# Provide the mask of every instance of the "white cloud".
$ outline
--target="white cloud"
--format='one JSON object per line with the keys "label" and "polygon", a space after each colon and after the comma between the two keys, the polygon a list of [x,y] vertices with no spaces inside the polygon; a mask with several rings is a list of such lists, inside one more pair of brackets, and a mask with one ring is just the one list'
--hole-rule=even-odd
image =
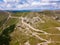
{"label": "white cloud", "polygon": [[4,0],[4,2],[7,2],[5,3],[10,2],[19,2],[21,0]]}
{"label": "white cloud", "polygon": [[15,7],[20,8],[24,8],[29,6],[29,4],[21,4],[23,5],[19,4]]}
{"label": "white cloud", "polygon": [[[58,3],[50,3],[46,0],[47,2],[35,2],[31,3],[32,6],[36,6],[47,5],[56,5]],[[44,1],[45,1],[45,0],[44,0]]]}
{"label": "white cloud", "polygon": [[44,2],[55,1],[60,1],[60,0],[40,0]]}
{"label": "white cloud", "polygon": [[46,3],[50,1],[48,0],[41,0],[41,2],[46,2]]}
{"label": "white cloud", "polygon": [[[50,3],[50,1],[60,1],[58,0],[40,0],[40,2],[36,0],[37,1],[33,0],[4,0],[5,3],[1,4],[0,3],[0,8],[2,5],[3,9],[5,6],[5,9],[17,9],[17,10],[20,9],[25,9],[26,7],[26,9],[30,8],[34,9],[32,8],[38,7],[36,8],[42,7],[41,9],[45,7],[43,7],[41,6],[51,5],[55,7],[59,7],[60,7],[60,6],[58,6],[58,4],[56,2]],[[24,2],[24,4],[17,3],[21,1],[21,2],[26,1],[28,2]],[[11,3],[8,3],[9,2]],[[15,3],[12,3],[13,2]],[[14,5],[14,8],[13,7]]]}
{"label": "white cloud", "polygon": [[30,4],[33,6],[40,5],[40,2],[34,2]]}
{"label": "white cloud", "polygon": [[7,4],[7,8],[11,8],[13,6],[11,4]]}

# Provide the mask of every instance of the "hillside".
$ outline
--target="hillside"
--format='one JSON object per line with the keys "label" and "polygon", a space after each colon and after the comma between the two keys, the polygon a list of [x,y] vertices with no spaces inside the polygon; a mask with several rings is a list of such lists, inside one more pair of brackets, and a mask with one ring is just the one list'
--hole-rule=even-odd
{"label": "hillside", "polygon": [[59,12],[60,12],[60,11],[43,11],[41,12],[14,12],[16,13],[10,12],[4,12],[6,13],[2,12],[2,15],[0,11],[0,45],[60,45],[60,16],[59,18],[60,14]]}

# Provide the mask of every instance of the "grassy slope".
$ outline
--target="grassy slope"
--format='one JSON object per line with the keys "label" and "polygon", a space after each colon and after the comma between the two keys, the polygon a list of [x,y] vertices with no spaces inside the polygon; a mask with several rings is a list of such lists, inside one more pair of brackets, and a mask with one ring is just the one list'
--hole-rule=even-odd
{"label": "grassy slope", "polygon": [[[27,16],[28,18],[31,18],[36,16],[40,16],[40,18],[41,18],[46,21],[45,23],[38,22],[36,24],[32,24],[33,27],[35,27],[36,26],[37,29],[42,29],[42,30],[45,29],[44,31],[48,32],[48,33],[51,33],[51,34],[60,34],[60,31],[58,31],[59,30],[53,27],[60,27],[60,23],[53,19],[51,18],[52,15],[53,14],[53,16],[55,16],[54,13],[47,12],[47,13],[43,12],[43,14],[40,14],[40,13],[38,15],[36,15],[36,13],[34,13],[34,12],[32,13],[32,12],[24,12],[24,13],[23,12],[22,13],[15,13],[14,15],[11,16],[18,16],[19,17],[19,16],[23,16],[23,17]],[[40,40],[36,39],[37,38],[31,37],[31,38],[27,38],[27,37],[23,38],[24,36],[23,37],[21,35],[23,34],[19,35],[19,36],[21,36],[19,39],[22,39],[20,41],[22,40],[23,43],[24,43],[24,40],[27,41],[29,39],[29,41],[30,41],[31,45],[36,45],[37,44],[37,42],[42,42]],[[57,39],[55,40],[56,41],[56,40],[59,41],[59,38],[58,39],[59,35],[58,36],[55,36],[53,37],[53,36],[47,35],[47,38],[46,35],[43,34],[43,35],[40,35],[43,38],[48,40],[49,38],[52,38],[52,40]],[[16,45],[19,45],[20,42],[16,42]],[[46,15],[44,19],[42,15]],[[17,37],[19,33],[17,33]],[[50,17],[49,19],[48,17]],[[24,44],[21,44],[24,45]],[[48,28],[50,28],[48,29]],[[47,14],[48,13],[48,14]],[[36,26],[37,25],[37,26]],[[16,34],[15,34],[16,35]],[[50,44],[49,45],[50,45]],[[56,45],[56,44],[55,45]]]}
{"label": "grassy slope", "polygon": [[[48,14],[46,12],[41,13],[39,12],[39,13],[38,12],[17,12],[17,13],[12,13],[12,16],[20,17],[21,16],[25,17],[26,15],[27,17],[32,19],[32,17],[34,17],[34,16],[38,16],[45,21],[45,23],[37,22],[37,23],[32,24],[33,27],[37,28],[37,29],[41,29],[49,33],[51,33],[51,34],[60,34],[60,31],[58,31],[59,30],[53,27],[60,27],[60,22],[58,22],[57,21],[51,18],[52,14],[54,15],[53,13],[48,12]],[[19,43],[22,43],[22,45],[25,45],[23,43],[26,42],[28,40],[30,41],[31,45],[36,45],[37,44],[37,42],[42,42],[41,40],[35,38],[35,37],[30,37],[25,35],[23,32],[21,32],[19,30],[16,30],[11,34],[12,35],[12,39],[10,43],[10,45],[19,45]],[[47,38],[46,35],[43,34],[43,35],[39,35],[44,38],[43,38],[48,39],[51,37],[52,38],[52,40],[55,40],[56,41],[57,40],[57,41],[60,41],[60,39],[59,40],[60,36],[56,36],[54,35],[54,37],[51,35],[51,36],[50,35],[47,35]],[[18,19],[9,19],[6,24],[6,26],[9,26],[15,24],[18,22]],[[1,18],[2,21],[4,19],[4,17],[7,17],[3,15],[4,16],[0,15],[0,17],[3,17],[3,18]],[[49,45],[57,45],[57,44],[49,44]],[[45,18],[42,16],[46,14]],[[38,15],[36,13],[38,13]],[[49,28],[48,30],[47,28]],[[49,17],[50,17],[50,18]],[[19,41],[18,41],[19,40]],[[58,44],[59,45],[59,44]]]}

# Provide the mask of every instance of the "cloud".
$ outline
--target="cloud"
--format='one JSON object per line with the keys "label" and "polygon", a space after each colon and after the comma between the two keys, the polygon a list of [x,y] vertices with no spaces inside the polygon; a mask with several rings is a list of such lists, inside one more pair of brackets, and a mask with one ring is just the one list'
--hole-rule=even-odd
{"label": "cloud", "polygon": [[36,6],[40,5],[40,2],[35,2],[31,3],[31,6]]}
{"label": "cloud", "polygon": [[2,0],[5,2],[18,2],[20,0]]}
{"label": "cloud", "polygon": [[52,8],[50,7],[55,7],[51,9],[54,9],[55,8],[56,10],[57,7],[60,8],[60,4],[58,4],[58,1],[60,1],[60,0],[4,0],[2,1],[4,2],[0,1],[3,3],[0,3],[0,11],[1,9],[8,10],[18,10],[29,9],[33,9],[37,8],[38,10],[38,8],[43,9],[50,9]]}
{"label": "cloud", "polygon": [[18,8],[25,8],[29,6],[29,4],[19,4],[15,7]]}

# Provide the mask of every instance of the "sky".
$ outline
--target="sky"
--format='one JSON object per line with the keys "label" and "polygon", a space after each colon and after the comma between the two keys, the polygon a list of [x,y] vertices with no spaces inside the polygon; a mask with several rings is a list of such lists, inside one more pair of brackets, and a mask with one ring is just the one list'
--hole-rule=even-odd
{"label": "sky", "polygon": [[0,0],[0,10],[32,10],[36,9],[45,10],[53,10],[60,9],[60,0]]}

